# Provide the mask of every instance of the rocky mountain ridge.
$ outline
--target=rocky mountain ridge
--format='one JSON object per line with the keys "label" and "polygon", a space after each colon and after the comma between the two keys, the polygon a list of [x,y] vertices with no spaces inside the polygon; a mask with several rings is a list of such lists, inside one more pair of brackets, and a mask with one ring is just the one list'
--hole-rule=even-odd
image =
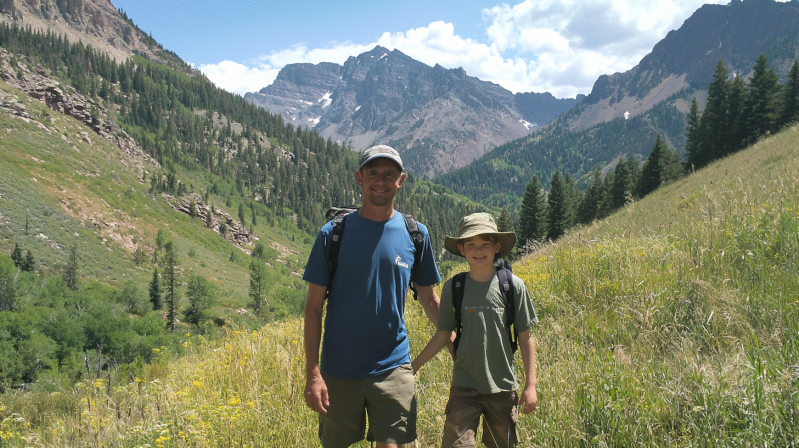
{"label": "rocky mountain ridge", "polygon": [[104,51],[120,62],[135,54],[139,55],[149,60],[169,66],[187,74],[196,75],[188,64],[171,51],[166,50],[151,37],[138,28],[126,15],[117,10],[109,0],[0,0],[0,22],[15,23],[26,27],[31,26],[34,30],[49,31],[62,35],[70,42],[80,41],[97,49]]}
{"label": "rocky mountain ridge", "polygon": [[799,24],[799,2],[793,1],[785,3],[771,0],[734,0],[726,5],[704,5],[692,14],[679,29],[670,31],[637,66],[626,72],[600,76],[577,113],[568,119],[571,129],[583,129],[618,118],[628,119],[645,113],[657,104],[685,88],[698,91],[700,104],[719,59],[724,62],[730,75],[738,71],[744,77],[751,76],[753,63],[759,54],[765,54],[782,79],[787,74],[793,61],[799,54],[797,43],[797,31]]}
{"label": "rocky mountain ridge", "polygon": [[423,157],[414,157],[408,168],[426,178],[468,164],[493,147],[528,134],[574,106],[581,99],[557,99],[548,93],[528,93],[514,94],[498,85],[468,76],[462,68],[448,70],[439,65],[430,67],[398,51],[377,46],[373,50],[349,59],[342,65],[332,63],[308,64],[291,64],[282,69],[275,82],[256,93],[245,94],[246,99],[284,117],[287,121],[299,126],[313,127],[323,136],[338,141],[346,141],[357,151],[380,142],[394,142],[401,152],[427,145]]}

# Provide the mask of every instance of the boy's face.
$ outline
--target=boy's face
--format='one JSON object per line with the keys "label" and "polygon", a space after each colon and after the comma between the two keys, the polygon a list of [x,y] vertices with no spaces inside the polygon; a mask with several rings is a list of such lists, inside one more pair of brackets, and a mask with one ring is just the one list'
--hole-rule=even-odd
{"label": "boy's face", "polygon": [[385,158],[379,158],[368,164],[362,170],[355,172],[356,183],[362,186],[363,191],[364,201],[376,206],[385,206],[391,204],[395,196],[397,191],[402,185],[406,177],[393,162]]}
{"label": "boy's face", "polygon": [[500,242],[494,243],[491,240],[480,235],[478,235],[465,240],[458,244],[458,248],[461,253],[466,259],[471,269],[483,268],[488,266],[492,268],[495,255],[501,248]]}

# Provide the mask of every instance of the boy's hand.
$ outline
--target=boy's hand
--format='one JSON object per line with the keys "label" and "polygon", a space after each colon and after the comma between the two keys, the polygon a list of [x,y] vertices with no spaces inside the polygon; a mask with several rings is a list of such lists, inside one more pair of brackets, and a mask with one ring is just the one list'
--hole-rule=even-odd
{"label": "boy's hand", "polygon": [[416,375],[419,370],[422,366],[418,363],[417,359],[414,359],[412,362],[412,366],[413,374]]}
{"label": "boy's hand", "polygon": [[522,408],[522,414],[528,414],[535,410],[537,406],[537,393],[535,387],[526,387],[521,395],[519,400],[519,404]]}

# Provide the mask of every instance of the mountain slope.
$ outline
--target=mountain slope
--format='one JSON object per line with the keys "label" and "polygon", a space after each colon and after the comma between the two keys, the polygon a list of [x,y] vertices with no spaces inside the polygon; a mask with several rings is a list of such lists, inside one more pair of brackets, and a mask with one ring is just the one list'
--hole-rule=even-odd
{"label": "mountain slope", "polygon": [[115,8],[109,0],[0,0],[0,23],[21,23],[43,32],[50,31],[63,36],[72,43],[80,41],[112,56],[116,61],[121,62],[135,54],[176,69],[188,74],[193,74],[192,68],[174,53],[165,49],[151,37],[138,28],[128,16]]}
{"label": "mountain slope", "polygon": [[336,141],[346,141],[359,151],[379,142],[393,144],[401,151],[420,150],[425,157],[412,157],[408,165],[410,170],[422,176],[429,177],[469,163],[494,146],[525,135],[577,104],[575,99],[556,99],[549,93],[538,94],[534,93],[514,94],[495,84],[467,76],[463,69],[448,70],[438,65],[432,68],[396,50],[391,51],[379,46],[368,52],[348,59],[343,66],[331,63],[311,64],[292,64],[282,69],[275,82],[257,93],[247,93],[245,98],[275,113],[281,114],[285,120],[299,126],[313,127],[324,137],[329,137]]}
{"label": "mountain slope", "polygon": [[765,54],[782,79],[787,74],[793,61],[799,54],[796,47],[799,22],[799,5],[791,2],[776,2],[772,0],[755,1],[733,1],[727,5],[704,5],[692,14],[677,31],[672,31],[645,56],[637,66],[627,72],[601,76],[596,82],[591,93],[585,100],[586,106],[580,113],[570,117],[569,124],[574,128],[582,129],[620,117],[633,117],[643,113],[673,94],[685,88],[705,90],[719,60],[724,61],[729,73],[739,72],[745,77],[751,76],[753,64],[758,55]]}
{"label": "mountain slope", "polygon": [[600,76],[588,97],[534,135],[502,145],[468,166],[437,177],[435,181],[469,197],[493,206],[518,204],[527,183],[537,173],[545,183],[556,168],[578,177],[590,171],[597,164],[604,165],[621,156],[637,154],[643,158],[647,157],[657,134],[661,134],[669,145],[682,154],[685,143],[685,119],[692,97],[696,97],[701,109],[705,102],[707,85],[719,59],[723,60],[731,74],[736,71],[749,75],[759,54],[764,53],[779,75],[784,78],[799,53],[799,5],[792,3],[779,3],[772,0],[733,2],[726,6],[706,5],[695,12],[678,30],[670,32],[639,65],[627,72]]}

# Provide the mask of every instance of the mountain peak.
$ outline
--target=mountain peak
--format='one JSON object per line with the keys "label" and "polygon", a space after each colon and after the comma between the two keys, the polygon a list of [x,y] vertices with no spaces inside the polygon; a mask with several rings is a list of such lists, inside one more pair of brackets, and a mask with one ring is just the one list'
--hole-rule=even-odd
{"label": "mountain peak", "polygon": [[273,84],[256,93],[248,93],[244,98],[283,116],[285,120],[300,126],[313,127],[324,137],[329,137],[336,141],[348,141],[357,151],[378,143],[392,144],[403,153],[410,170],[427,178],[471,162],[492,146],[526,135],[576,104],[577,100],[558,100],[551,96],[515,95],[498,85],[468,76],[463,67],[448,70],[439,64],[431,67],[398,51],[375,46],[372,50],[348,59],[342,67],[336,64],[292,64],[284,67]]}

